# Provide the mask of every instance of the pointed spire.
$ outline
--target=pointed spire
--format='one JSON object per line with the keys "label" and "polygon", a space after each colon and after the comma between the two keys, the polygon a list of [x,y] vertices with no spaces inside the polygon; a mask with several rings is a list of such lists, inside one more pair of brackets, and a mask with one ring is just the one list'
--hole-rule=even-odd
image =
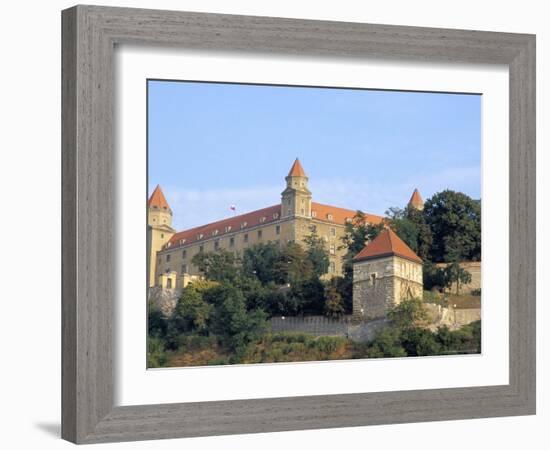
{"label": "pointed spire", "polygon": [[416,209],[421,210],[424,208],[424,202],[417,188],[416,190],[416,187],[409,201],[408,206]]}
{"label": "pointed spire", "polygon": [[148,208],[156,208],[160,209],[171,210],[164,195],[160,185],[157,185],[150,197],[148,201]]}
{"label": "pointed spire", "polygon": [[354,262],[360,261],[368,259],[379,258],[389,256],[397,256],[417,262],[422,263],[421,258],[392,230],[390,228],[382,230],[376,238],[365,246],[353,259]]}
{"label": "pointed spire", "polygon": [[304,170],[298,158],[297,157],[291,168],[287,176],[290,177],[306,177],[305,171]]}

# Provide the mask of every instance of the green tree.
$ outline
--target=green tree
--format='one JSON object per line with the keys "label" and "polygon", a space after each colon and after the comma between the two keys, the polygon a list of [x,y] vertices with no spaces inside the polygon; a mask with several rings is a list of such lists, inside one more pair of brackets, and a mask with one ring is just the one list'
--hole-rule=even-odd
{"label": "green tree", "polygon": [[419,257],[425,261],[429,258],[429,253],[432,242],[432,237],[431,230],[427,222],[423,212],[412,207],[407,207],[404,209],[393,207],[386,211],[387,222],[396,233]]}
{"label": "green tree", "polygon": [[211,331],[222,339],[222,344],[235,351],[242,351],[249,343],[258,341],[265,332],[267,328],[266,316],[265,312],[259,309],[248,311],[246,307],[246,300],[242,292],[234,286],[229,283],[221,283],[220,285],[208,290],[212,298],[216,298],[217,303],[211,315]]}
{"label": "green tree", "polygon": [[435,288],[441,292],[448,284],[447,280],[447,276],[444,269],[439,267],[435,264],[428,260],[424,262],[423,271],[423,281],[424,289],[429,290]]}
{"label": "green tree", "polygon": [[450,190],[446,190],[436,194],[426,201],[423,213],[431,230],[433,241],[430,251],[430,259],[437,262],[459,260],[481,260],[481,203],[462,193]]}
{"label": "green tree", "polygon": [[444,271],[446,283],[446,287],[451,287],[454,283],[456,287],[455,293],[458,295],[460,292],[460,285],[470,283],[472,278],[470,273],[465,269],[461,267],[458,261],[453,261],[445,267]]}
{"label": "green tree", "polygon": [[202,252],[198,253],[193,257],[192,262],[208,280],[219,281],[233,281],[237,275],[236,259],[234,253],[222,249],[215,252]]}
{"label": "green tree", "polygon": [[343,298],[339,292],[335,283],[330,283],[326,289],[325,299],[324,312],[327,316],[336,318],[342,316],[345,312],[345,307]]}
{"label": "green tree", "polygon": [[251,277],[257,277],[262,283],[266,283],[278,281],[278,275],[275,270],[276,263],[281,259],[282,254],[280,246],[273,242],[256,244],[244,250],[242,260],[242,270],[245,275]]}
{"label": "green tree", "polygon": [[283,248],[280,257],[274,264],[274,270],[276,281],[282,284],[290,284],[309,279],[314,275],[314,270],[313,265],[307,256],[302,246],[294,242],[290,242],[285,246]]}
{"label": "green tree", "polygon": [[172,316],[172,320],[178,331],[182,333],[191,332],[205,333],[207,330],[207,324],[209,316],[211,312],[212,306],[204,301],[202,294],[199,290],[192,285],[190,285],[183,290]]}
{"label": "green tree", "polygon": [[306,245],[306,255],[312,265],[314,274],[319,277],[327,273],[329,268],[329,256],[324,239],[318,236],[316,229],[313,225],[310,229],[311,233],[303,238]]}
{"label": "green tree", "polygon": [[149,301],[147,305],[147,320],[148,334],[150,337],[154,337],[161,338],[165,336],[167,329],[167,319],[161,311],[153,302]]}
{"label": "green tree", "polygon": [[388,312],[388,318],[397,329],[403,331],[423,326],[427,323],[428,315],[426,310],[420,299],[404,300]]}

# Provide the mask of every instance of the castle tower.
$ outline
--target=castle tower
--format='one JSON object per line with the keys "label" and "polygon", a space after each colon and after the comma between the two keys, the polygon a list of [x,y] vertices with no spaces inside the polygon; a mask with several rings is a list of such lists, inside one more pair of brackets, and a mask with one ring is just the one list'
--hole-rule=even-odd
{"label": "castle tower", "polygon": [[422,298],[423,288],[422,260],[390,229],[385,229],[371,242],[364,247],[353,259],[353,316],[360,320],[367,320],[386,317],[387,312],[402,301],[415,298]]}
{"label": "castle tower", "polygon": [[416,210],[422,211],[424,208],[424,202],[418,190],[419,189],[415,189],[407,205],[411,208],[418,209]]}
{"label": "castle tower", "polygon": [[308,179],[298,157],[293,164],[285,180],[287,184],[286,188],[282,193],[282,207],[281,212],[282,218],[291,217],[300,217],[311,218],[311,199],[312,195],[308,188]]}
{"label": "castle tower", "polygon": [[156,282],[157,253],[168,241],[176,231],[172,227],[172,212],[160,187],[158,184],[148,200],[147,254],[148,258],[147,266],[148,264],[149,287],[154,286]]}

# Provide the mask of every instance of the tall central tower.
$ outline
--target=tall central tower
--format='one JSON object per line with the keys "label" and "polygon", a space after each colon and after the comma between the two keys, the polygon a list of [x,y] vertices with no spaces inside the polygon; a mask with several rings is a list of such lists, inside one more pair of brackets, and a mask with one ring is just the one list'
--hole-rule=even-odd
{"label": "tall central tower", "polygon": [[285,180],[287,184],[286,188],[282,193],[282,207],[281,212],[282,218],[293,217],[302,217],[311,218],[311,199],[312,195],[308,188],[308,179],[298,157],[293,164]]}

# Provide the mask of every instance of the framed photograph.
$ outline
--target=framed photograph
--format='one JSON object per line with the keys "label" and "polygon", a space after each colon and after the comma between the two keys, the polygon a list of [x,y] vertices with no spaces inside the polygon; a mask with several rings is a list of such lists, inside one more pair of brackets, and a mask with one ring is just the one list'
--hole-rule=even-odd
{"label": "framed photograph", "polygon": [[535,39],[532,35],[89,6],[77,6],[62,12],[63,132],[62,437],[75,443],[89,443],[356,426],[364,425],[535,414]]}

